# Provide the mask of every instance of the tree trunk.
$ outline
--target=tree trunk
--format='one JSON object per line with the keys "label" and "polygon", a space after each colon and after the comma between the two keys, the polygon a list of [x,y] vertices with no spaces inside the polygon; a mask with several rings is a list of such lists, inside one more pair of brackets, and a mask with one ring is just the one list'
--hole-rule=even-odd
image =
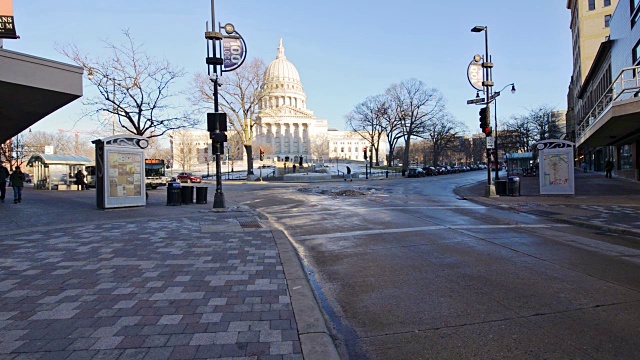
{"label": "tree trunk", "polygon": [[252,146],[250,145],[244,145],[245,150],[247,157],[247,176],[252,175],[254,175],[253,168],[252,148]]}
{"label": "tree trunk", "polygon": [[408,137],[406,142],[403,156],[403,162],[402,169],[403,173],[407,171],[409,167],[410,151],[410,138]]}

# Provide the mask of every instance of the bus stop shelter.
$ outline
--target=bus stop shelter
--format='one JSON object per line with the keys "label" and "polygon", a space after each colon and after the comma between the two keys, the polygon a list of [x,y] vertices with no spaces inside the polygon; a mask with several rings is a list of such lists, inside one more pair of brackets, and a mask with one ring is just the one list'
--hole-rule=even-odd
{"label": "bus stop shelter", "polygon": [[68,190],[72,189],[75,182],[74,175],[78,169],[85,170],[85,166],[93,165],[93,161],[87,157],[74,155],[37,154],[32,156],[26,165],[33,168],[33,179],[34,187],[38,189],[47,189]]}
{"label": "bus stop shelter", "polygon": [[506,155],[505,157],[507,164],[507,171],[509,176],[516,175],[524,175],[526,170],[532,168],[534,164],[534,156],[533,152],[526,152],[524,153],[511,153]]}

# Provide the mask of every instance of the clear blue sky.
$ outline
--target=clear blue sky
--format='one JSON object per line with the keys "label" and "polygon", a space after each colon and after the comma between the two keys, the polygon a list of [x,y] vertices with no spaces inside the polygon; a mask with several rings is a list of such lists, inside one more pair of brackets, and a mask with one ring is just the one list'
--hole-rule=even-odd
{"label": "clear blue sky", "polygon": [[[246,40],[250,57],[261,57],[268,63],[275,59],[279,38],[284,38],[287,57],[298,69],[308,98],[308,107],[320,119],[327,119],[331,127],[345,129],[345,115],[368,96],[382,93],[390,84],[414,77],[441,91],[452,114],[467,125],[473,134],[478,132],[478,106],[465,105],[476,93],[467,82],[466,69],[474,54],[484,54],[484,34],[469,32],[474,25],[488,25],[490,52],[495,63],[494,78],[497,90],[512,82],[516,83],[517,93],[504,92],[498,103],[499,118],[504,119],[538,105],[547,104],[560,109],[566,109],[566,95],[571,73],[571,53],[570,14],[563,1],[553,0],[524,1],[504,0],[421,1],[409,0],[381,1],[326,0],[321,1],[263,0],[216,0],[216,22],[233,23]],[[101,39],[122,40],[121,30],[128,28],[137,41],[144,44],[149,54],[165,58],[185,69],[188,74],[179,85],[183,88],[188,86],[194,73],[206,71],[205,22],[211,20],[211,0],[154,1],[14,0],[15,21],[20,40],[4,40],[7,49],[65,62],[70,61],[55,51],[55,44],[75,43],[81,50],[93,54],[105,53]],[[51,131],[62,129],[86,130],[95,128],[95,124],[84,122],[75,124],[81,113],[81,99],[37,123],[32,129]],[[85,95],[94,91],[87,84]]]}

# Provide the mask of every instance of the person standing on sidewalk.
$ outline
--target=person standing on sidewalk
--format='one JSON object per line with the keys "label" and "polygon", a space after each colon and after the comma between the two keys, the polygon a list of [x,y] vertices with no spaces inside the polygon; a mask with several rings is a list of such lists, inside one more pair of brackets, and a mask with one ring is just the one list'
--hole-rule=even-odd
{"label": "person standing on sidewalk", "polygon": [[75,182],[77,186],[77,190],[84,190],[85,188],[85,175],[79,168],[75,175]]}
{"label": "person standing on sidewalk", "polygon": [[605,177],[611,179],[612,177],[612,171],[614,167],[614,163],[613,163],[612,159],[608,159],[605,164]]}
{"label": "person standing on sidewalk", "polygon": [[346,171],[347,175],[348,176],[344,178],[346,182],[347,178],[348,177],[349,180],[352,181],[352,172],[350,167],[348,165],[346,168],[347,172]]}
{"label": "person standing on sidewalk", "polygon": [[22,190],[25,179],[25,175],[21,170],[19,166],[16,166],[15,170],[10,176],[11,185],[12,185],[14,193],[14,204],[20,203],[22,196]]}
{"label": "person standing on sidewalk", "polygon": [[1,161],[0,163],[0,202],[4,203],[4,201],[6,193],[6,183],[7,177],[8,179],[10,175],[8,170]]}
{"label": "person standing on sidewalk", "polygon": [[587,171],[587,166],[586,162],[583,162],[582,165],[582,169],[585,174]]}

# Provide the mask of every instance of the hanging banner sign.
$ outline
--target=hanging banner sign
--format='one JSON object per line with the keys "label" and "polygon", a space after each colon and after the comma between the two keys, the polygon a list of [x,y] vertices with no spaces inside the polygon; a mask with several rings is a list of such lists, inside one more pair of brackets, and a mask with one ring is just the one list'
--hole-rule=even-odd
{"label": "hanging banner sign", "polygon": [[232,71],[240,67],[246,58],[246,45],[243,38],[239,36],[227,36],[223,38],[222,43],[223,47],[222,51],[223,57],[224,62],[223,63],[222,72],[227,72]]}
{"label": "hanging banner sign", "polygon": [[18,39],[15,27],[13,12],[13,0],[0,0],[0,39],[4,38],[11,39]]}
{"label": "hanging banner sign", "polygon": [[482,84],[484,75],[483,74],[483,70],[481,62],[472,61],[468,67],[468,80],[472,87],[478,91],[482,91],[483,89]]}

